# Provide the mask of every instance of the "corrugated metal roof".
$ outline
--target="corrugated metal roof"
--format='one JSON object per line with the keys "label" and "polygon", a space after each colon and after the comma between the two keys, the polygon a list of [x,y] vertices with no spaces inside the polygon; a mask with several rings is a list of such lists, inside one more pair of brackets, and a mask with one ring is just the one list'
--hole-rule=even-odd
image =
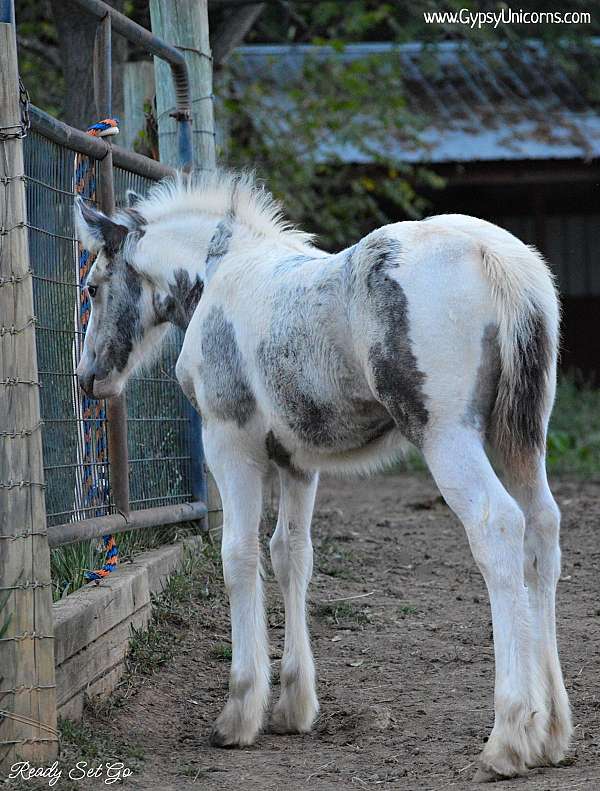
{"label": "corrugated metal roof", "polygon": [[[445,42],[433,45],[376,43],[349,44],[341,52],[332,48],[306,45],[257,45],[240,47],[235,53],[240,67],[235,71],[244,83],[265,81],[281,87],[281,94],[265,101],[265,108],[277,124],[277,108],[293,111],[293,100],[282,90],[300,75],[307,58],[336,58],[347,61],[389,53],[391,61],[398,70],[408,108],[421,121],[420,146],[415,146],[410,134],[403,137],[401,127],[396,140],[390,143],[394,155],[406,161],[435,163],[500,160],[593,158],[600,155],[600,106],[584,98],[579,88],[581,69],[600,67],[600,42],[594,40],[592,50],[574,52],[567,69],[539,42],[527,41],[518,46],[505,44],[486,47],[454,42]],[[365,152],[333,140],[321,153],[325,157],[331,152],[346,162],[364,162],[370,159]]]}

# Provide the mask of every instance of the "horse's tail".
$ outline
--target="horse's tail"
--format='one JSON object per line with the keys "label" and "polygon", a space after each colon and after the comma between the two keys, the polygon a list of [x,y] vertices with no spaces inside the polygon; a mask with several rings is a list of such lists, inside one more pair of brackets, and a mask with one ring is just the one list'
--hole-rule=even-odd
{"label": "horse's tail", "polygon": [[489,439],[502,458],[508,471],[521,477],[532,473],[539,458],[544,455],[547,425],[555,393],[556,363],[558,354],[560,311],[553,277],[541,254],[534,248],[526,245],[508,233],[494,234],[488,244],[484,243],[482,251],[483,266],[491,288],[498,318],[501,368],[496,398],[492,413]]}

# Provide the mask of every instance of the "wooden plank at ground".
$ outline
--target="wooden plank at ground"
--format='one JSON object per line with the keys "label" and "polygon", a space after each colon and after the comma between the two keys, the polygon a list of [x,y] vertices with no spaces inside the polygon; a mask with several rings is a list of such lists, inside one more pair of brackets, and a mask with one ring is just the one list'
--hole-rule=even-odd
{"label": "wooden plank at ground", "polygon": [[114,689],[122,674],[126,657],[128,653],[132,627],[136,629],[143,629],[148,625],[152,611],[150,602],[81,651],[68,659],[56,669],[57,687],[57,707],[60,716],[76,719],[80,716],[86,694],[90,697],[96,694],[108,694]]}
{"label": "wooden plank at ground", "polygon": [[132,626],[138,629],[147,626],[152,611],[151,594],[161,592],[168,577],[180,566],[185,551],[198,551],[202,544],[202,538],[198,536],[179,543],[143,553],[131,564],[124,564],[98,586],[89,585],[54,604],[54,627],[55,633],[57,698],[60,715],[78,718],[81,714],[85,695],[106,693],[114,689],[122,673],[124,660],[128,652]]}

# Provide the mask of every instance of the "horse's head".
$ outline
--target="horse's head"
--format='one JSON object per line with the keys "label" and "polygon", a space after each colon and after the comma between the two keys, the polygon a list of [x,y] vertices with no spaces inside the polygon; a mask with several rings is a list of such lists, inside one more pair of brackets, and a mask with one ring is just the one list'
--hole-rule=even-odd
{"label": "horse's head", "polygon": [[160,341],[169,324],[158,320],[153,304],[154,286],[135,264],[136,248],[144,230],[116,222],[78,199],[76,203],[76,224],[79,238],[86,249],[96,254],[96,259],[87,277],[85,284],[91,299],[91,314],[87,328],[82,356],[76,371],[80,386],[87,394],[96,398],[105,398],[118,395],[134,369]]}

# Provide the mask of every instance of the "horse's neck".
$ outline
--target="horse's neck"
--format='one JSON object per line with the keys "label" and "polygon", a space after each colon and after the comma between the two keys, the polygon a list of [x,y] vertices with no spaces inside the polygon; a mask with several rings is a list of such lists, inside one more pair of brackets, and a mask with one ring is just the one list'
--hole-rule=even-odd
{"label": "horse's neck", "polygon": [[[238,224],[232,215],[227,213],[220,217],[203,217],[200,221],[190,222],[190,218],[176,218],[161,228],[157,228],[153,239],[155,243],[150,256],[154,279],[159,284],[161,295],[157,302],[157,314],[160,319],[170,321],[181,328],[186,329],[201,296],[217,273],[227,270],[233,273],[239,270],[241,277],[248,277],[256,267],[262,270],[270,263],[274,265],[281,259],[302,255],[298,245],[288,245],[280,238],[262,237],[251,232],[243,225]],[[314,250],[315,258],[324,254]],[[307,247],[304,255],[309,255],[311,250]]]}

